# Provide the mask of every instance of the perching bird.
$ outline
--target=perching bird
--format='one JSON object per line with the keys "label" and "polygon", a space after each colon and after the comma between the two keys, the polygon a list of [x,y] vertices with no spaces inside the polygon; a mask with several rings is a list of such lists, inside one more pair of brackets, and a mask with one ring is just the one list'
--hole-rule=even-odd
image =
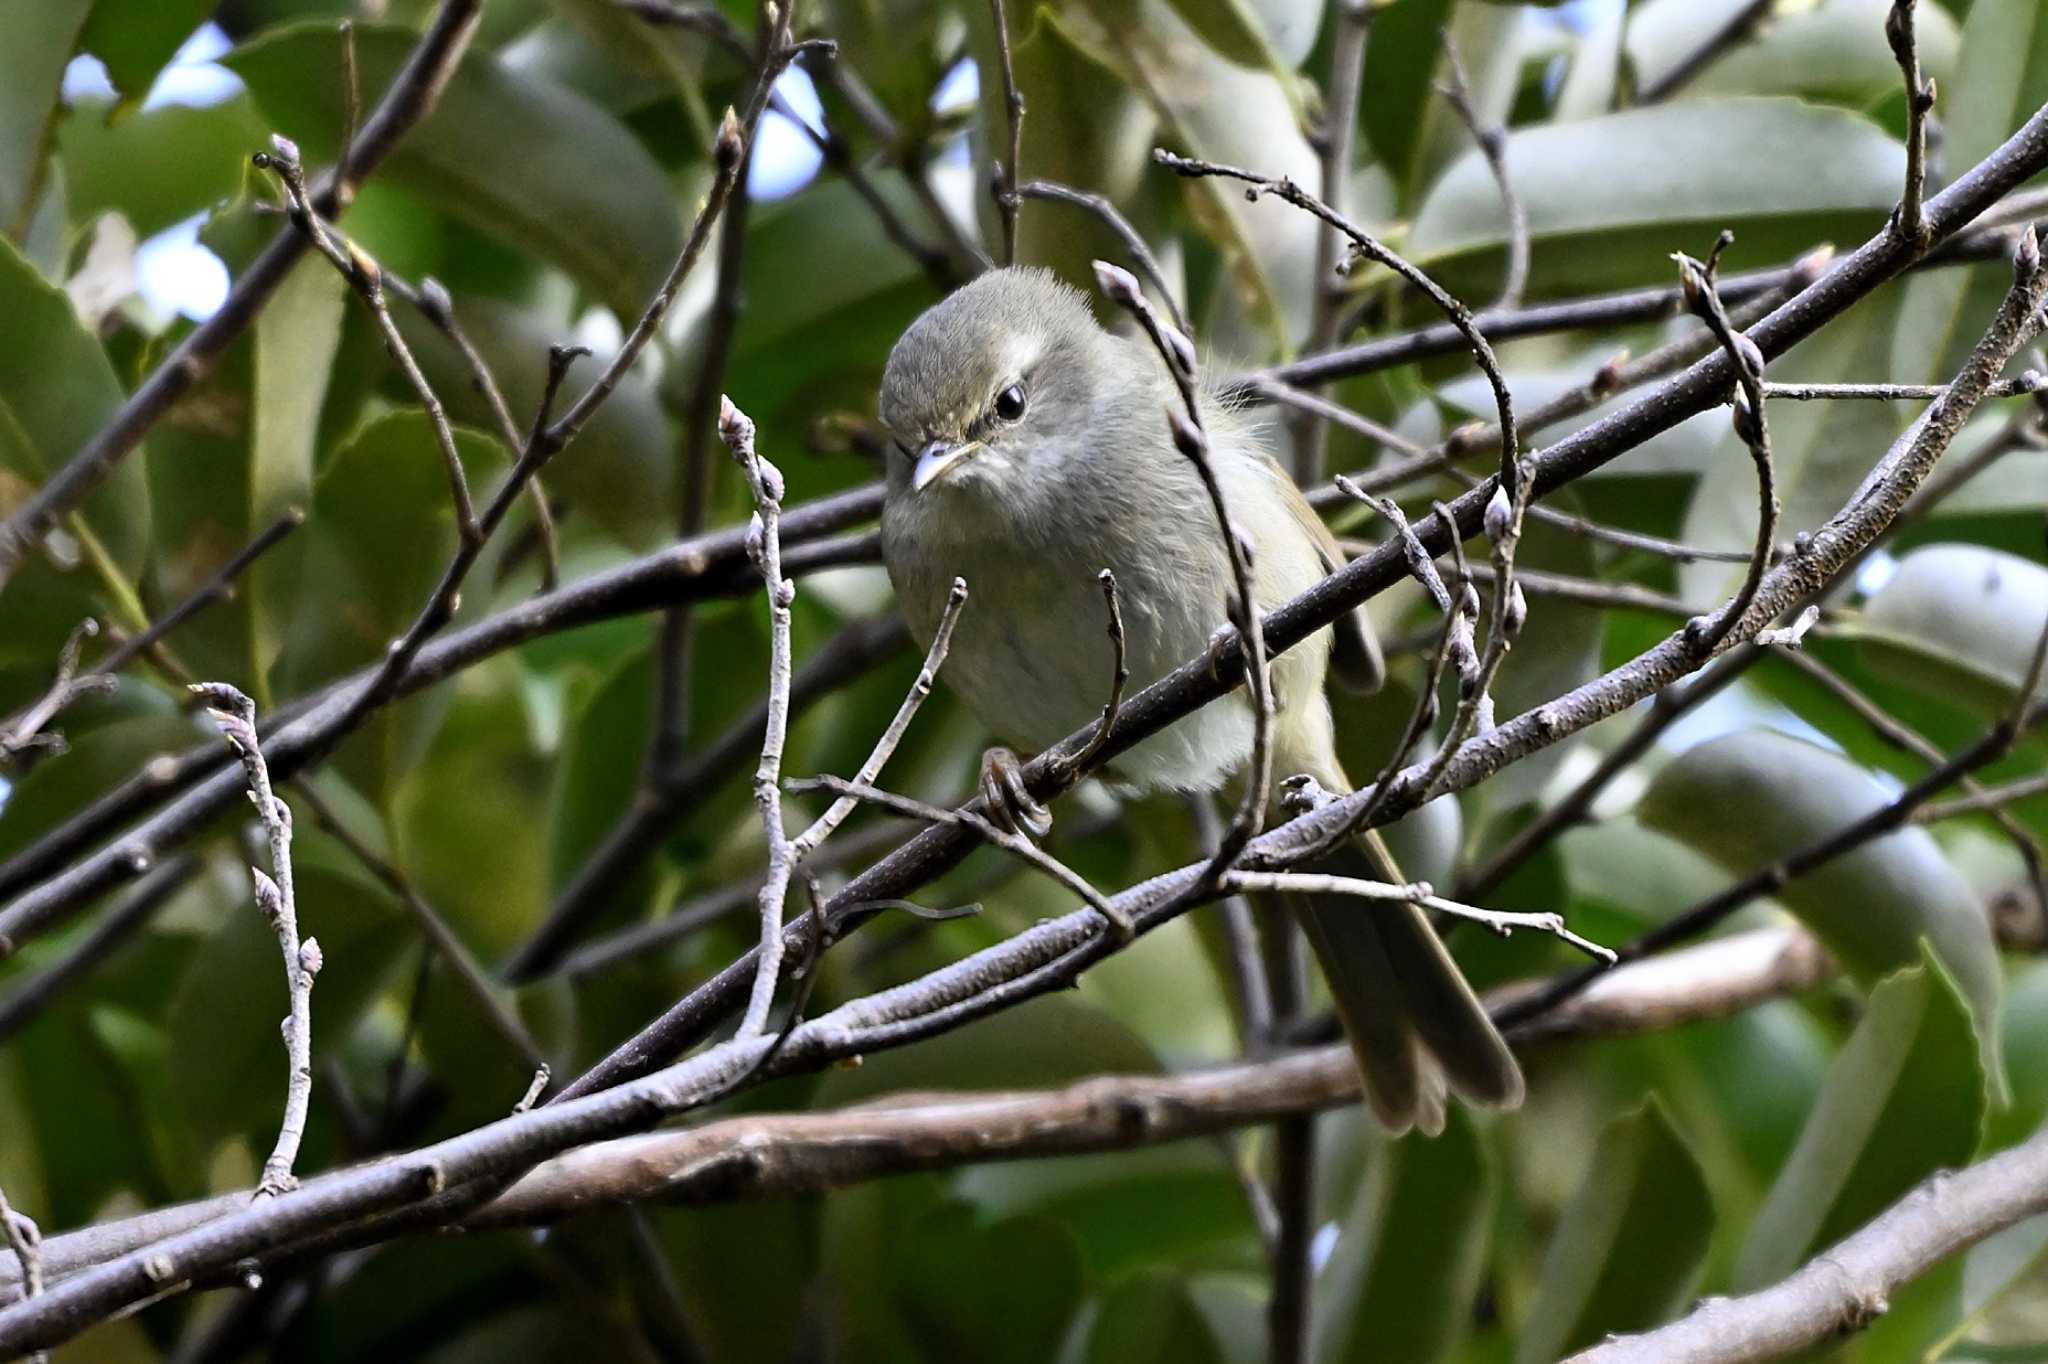
{"label": "perching bird", "polygon": [[[1140,688],[1201,653],[1226,620],[1233,580],[1212,507],[1195,467],[1172,443],[1166,412],[1181,401],[1162,360],[1148,344],[1104,331],[1081,294],[1036,268],[989,271],[922,314],[895,346],[883,376],[880,413],[892,436],[882,530],[887,568],[913,633],[928,643],[956,577],[966,579],[972,598],[957,624],[943,679],[997,736],[1030,752],[1048,748],[1099,716],[1113,664],[1098,576],[1107,567],[1120,588],[1132,685]],[[1338,897],[1304,897],[1300,912],[1360,1066],[1371,1108],[1390,1130],[1440,1130],[1446,1084],[1474,1103],[1512,1108],[1525,1090],[1518,1065],[1418,906]],[[1297,595],[1343,561],[1334,538],[1241,416],[1210,395],[1200,409],[1214,468],[1236,524],[1252,543],[1257,605],[1264,611]],[[1325,673],[1358,687],[1378,686],[1382,664],[1368,621],[1353,613],[1272,660],[1274,773],[1309,775],[1331,792],[1352,790],[1336,755]],[[1114,779],[1135,788],[1211,792],[1241,773],[1252,751],[1253,710],[1242,690],[1201,708],[1114,759]],[[1353,844],[1315,869],[1374,878],[1376,862]]]}

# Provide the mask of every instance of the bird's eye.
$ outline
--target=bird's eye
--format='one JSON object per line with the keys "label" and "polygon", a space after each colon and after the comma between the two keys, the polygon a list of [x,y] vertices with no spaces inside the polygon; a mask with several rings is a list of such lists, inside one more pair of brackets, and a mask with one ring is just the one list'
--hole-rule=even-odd
{"label": "bird's eye", "polygon": [[994,408],[995,414],[1003,420],[1013,422],[1021,418],[1024,413],[1026,405],[1026,396],[1022,386],[1013,384],[1000,392],[995,399]]}

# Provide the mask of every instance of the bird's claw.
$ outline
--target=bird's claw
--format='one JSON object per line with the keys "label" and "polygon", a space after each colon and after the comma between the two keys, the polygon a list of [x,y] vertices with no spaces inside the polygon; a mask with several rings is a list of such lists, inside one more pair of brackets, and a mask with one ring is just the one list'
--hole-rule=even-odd
{"label": "bird's claw", "polygon": [[1029,793],[1022,776],[1023,763],[1015,753],[1006,747],[994,746],[983,753],[979,786],[990,820],[1011,834],[1042,839],[1052,830],[1051,813]]}
{"label": "bird's claw", "polygon": [[1285,811],[1293,815],[1312,813],[1335,799],[1335,794],[1322,787],[1312,775],[1305,773],[1283,778],[1280,802]]}

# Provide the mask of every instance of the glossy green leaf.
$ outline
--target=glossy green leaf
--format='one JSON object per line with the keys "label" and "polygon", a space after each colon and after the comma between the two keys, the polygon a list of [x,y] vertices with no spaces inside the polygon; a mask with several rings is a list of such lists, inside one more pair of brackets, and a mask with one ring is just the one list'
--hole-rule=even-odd
{"label": "glossy green leaf", "polygon": [[293,508],[306,509],[312,496],[321,412],[339,344],[349,292],[345,282],[326,260],[311,256],[295,266],[255,324],[250,509],[251,524],[262,525]]}
{"label": "glossy green leaf", "polygon": [[[1875,839],[1784,885],[1777,898],[1806,923],[1848,969],[1865,981],[1918,960],[1923,938],[1961,985],[1982,1041],[1986,1071],[1996,1092],[2004,1089],[1999,1047],[2000,972],[1987,918],[1976,896],[1925,829],[1908,827]],[[1742,875],[1818,840],[1887,803],[1890,796],[1865,771],[1835,753],[1774,731],[1754,728],[1697,745],[1661,771],[1637,808],[1638,819],[1706,853],[1732,874]]]}
{"label": "glossy green leaf", "polygon": [[[1057,9],[1041,5],[1033,10],[1031,28],[1016,45],[1014,60],[1020,87],[1035,91],[1023,130],[1024,161],[1032,177],[1091,187],[1136,211],[1152,207],[1138,194],[1150,165],[1149,154],[1158,120],[1151,107],[1075,41]],[[1051,202],[1029,200],[1019,213],[1019,259],[1048,266],[1070,281],[1088,284],[1090,262],[1096,258],[1122,260],[1125,248],[1081,211]]]}
{"label": "glossy green leaf", "polygon": [[[904,1294],[905,1314],[928,1359],[971,1358],[1027,1364],[1050,1358],[1078,1308],[1083,1286],[1079,1252],[1072,1235],[1050,1218],[1022,1217],[979,1225],[973,1208],[949,1203],[923,1219],[904,1247],[898,1282],[915,1289]],[[1000,1320],[1004,1329],[991,1333],[987,1324]]]}
{"label": "glossy green leaf", "polygon": [[[1273,74],[1243,69],[1207,48],[1158,0],[1132,7],[1114,0],[1078,0],[1061,11],[1077,43],[1150,98],[1173,145],[1189,154],[1239,165],[1257,164],[1269,174],[1286,174],[1304,183],[1316,183],[1318,160],[1302,134],[1293,91]],[[1316,232],[1314,221],[1271,198],[1249,203],[1236,185],[1204,177],[1181,186],[1190,212],[1221,249],[1234,286],[1224,332],[1236,331],[1246,349],[1258,337],[1261,349],[1306,330],[1309,276]]]}
{"label": "glossy green leaf", "polygon": [[[399,781],[391,800],[394,842],[400,858],[417,885],[481,959],[491,962],[510,950],[539,919],[547,902],[546,846],[531,834],[546,821],[548,786],[525,724],[515,664],[508,658],[467,673],[462,693],[451,702],[432,742]],[[499,850],[486,865],[477,865],[472,850],[483,846]]]}
{"label": "glossy green leaf", "polygon": [[125,103],[139,100],[182,44],[216,8],[214,0],[93,0],[91,12],[79,41],[79,48],[103,62],[110,80]]}
{"label": "glossy green leaf", "polygon": [[[1807,10],[1774,16],[1751,41],[1739,44],[1716,59],[1683,87],[1683,98],[1728,94],[1791,95],[1861,108],[1903,88],[1902,77],[1883,33],[1890,0],[1828,0]],[[1958,24],[1935,0],[1919,0],[1915,7],[1915,32],[1922,71],[1945,93],[1950,91],[1960,46]]]}
{"label": "glossy green leaf", "polygon": [[1468,1329],[1486,1266],[1497,1181],[1496,1165],[1466,1110],[1452,1106],[1443,1133],[1435,1138],[1410,1137],[1382,1144],[1339,1231],[1336,1249],[1318,1278],[1314,1299],[1318,1358],[1329,1364],[1421,1364],[1450,1357]]}
{"label": "glossy green leaf", "polygon": [[248,157],[266,146],[264,124],[246,94],[205,106],[171,105],[122,113],[109,106],[81,102],[58,128],[57,143],[63,160],[71,221],[81,226],[106,211],[122,212],[143,240],[238,193],[249,173]]}
{"label": "glossy green leaf", "polygon": [[[399,144],[379,172],[452,216],[563,267],[622,316],[636,315],[677,254],[682,238],[681,216],[660,167],[622,125],[584,98],[534,77],[511,71],[489,55],[472,51],[445,87],[433,112]],[[244,79],[272,126],[300,143],[309,162],[333,155],[341,119],[338,80],[341,45],[331,25],[316,23],[270,32],[234,50],[223,62]],[[358,71],[365,94],[387,86],[416,39],[403,29],[359,24],[355,32]]]}
{"label": "glossy green leaf", "polygon": [[[1923,968],[1897,973],[1872,991],[1866,1015],[1835,1061],[1799,1141],[1754,1223],[1734,1270],[1734,1288],[1747,1291],[1776,1282],[1889,1207],[1935,1170],[1965,1165],[1976,1148],[1985,1112],[1984,1080],[1967,1010],[1946,971],[1930,957]],[[1952,1265],[1895,1296],[1891,1312],[1861,1344],[1864,1357],[1874,1360],[1916,1357],[1909,1352],[1953,1317],[1960,1265]]]}
{"label": "glossy green leaf", "polygon": [[1091,1329],[1086,1356],[1087,1364],[1225,1364],[1222,1348],[1184,1282],[1168,1275],[1157,1273],[1133,1277],[1116,1288],[1100,1306]]}
{"label": "glossy green leaf", "polygon": [[1713,1201],[1693,1155],[1654,1098],[1637,1111],[1609,1123],[1592,1152],[1587,1173],[1567,1208],[1545,1255],[1540,1287],[1514,1356],[1517,1364],[1544,1364],[1609,1333],[1643,1329],[1665,1321],[1689,1303],[1716,1216]]}
{"label": "glossy green leaf", "polygon": [[[66,293],[40,276],[9,242],[0,242],[0,316],[8,320],[0,330],[0,424],[9,428],[13,439],[0,439],[0,507],[10,509],[50,472],[68,460],[121,404],[123,392],[103,347],[81,324]],[[83,505],[84,518],[121,573],[132,579],[139,569],[149,537],[149,505],[142,456],[129,456]]]}
{"label": "glossy green leaf", "polygon": [[2009,709],[2048,621],[2048,568],[2013,555],[1966,543],[1925,545],[1902,558],[1895,573],[1869,602],[1854,631],[1869,666],[1905,684],[1991,712]]}
{"label": "glossy green leaf", "polygon": [[[1782,99],[1738,98],[1645,107],[1581,121],[1513,130],[1507,140],[1506,164],[1529,216],[1537,288],[1598,287],[1602,282],[1669,280],[1671,249],[1705,250],[1722,227],[1735,229],[1740,260],[1778,261],[1825,240],[1859,240],[1896,199],[1904,165],[1903,149],[1874,124],[1852,113]],[[1408,245],[1411,258],[1466,269],[1495,269],[1507,233],[1497,187],[1482,156],[1475,149],[1459,157],[1431,187],[1417,214]]]}
{"label": "glossy green leaf", "polygon": [[[367,424],[327,460],[319,475],[306,525],[276,550],[265,579],[279,588],[267,606],[283,624],[273,684],[279,695],[296,695],[378,658],[415,620],[455,549],[456,535],[448,475],[428,419],[418,410],[389,414]],[[447,696],[442,691],[379,713],[344,752],[345,767],[365,792],[382,794],[386,782],[413,758]],[[501,448],[487,437],[463,429],[455,436],[474,499],[478,502],[508,461]],[[515,530],[497,536],[472,574],[471,584],[489,583],[493,564]],[[457,612],[458,622],[483,610],[486,593],[471,588]]]}
{"label": "glossy green leaf", "polygon": [[93,0],[39,0],[31,4],[10,7],[6,44],[0,46],[0,235],[19,242],[27,227],[41,185],[52,118],[56,112],[62,76],[88,18]]}

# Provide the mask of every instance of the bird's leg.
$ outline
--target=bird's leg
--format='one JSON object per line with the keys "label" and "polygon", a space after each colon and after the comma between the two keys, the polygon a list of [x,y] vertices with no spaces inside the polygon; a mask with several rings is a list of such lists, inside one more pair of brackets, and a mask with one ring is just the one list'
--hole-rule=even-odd
{"label": "bird's leg", "polygon": [[1030,794],[1022,779],[1023,761],[1009,748],[998,745],[985,750],[982,758],[979,787],[990,820],[1011,833],[1043,839],[1052,829],[1052,818],[1048,810]]}
{"label": "bird's leg", "polygon": [[[1297,815],[1316,811],[1338,799],[1342,793],[1327,790],[1310,774],[1303,773],[1283,779],[1280,804],[1288,813]],[[1367,828],[1355,835],[1375,868],[1375,876],[1390,885],[1404,885],[1409,884],[1377,828]]]}
{"label": "bird's leg", "polygon": [[1339,793],[1327,790],[1310,773],[1300,773],[1283,779],[1280,784],[1282,789],[1279,800],[1283,810],[1291,816],[1314,812],[1338,798]]}

